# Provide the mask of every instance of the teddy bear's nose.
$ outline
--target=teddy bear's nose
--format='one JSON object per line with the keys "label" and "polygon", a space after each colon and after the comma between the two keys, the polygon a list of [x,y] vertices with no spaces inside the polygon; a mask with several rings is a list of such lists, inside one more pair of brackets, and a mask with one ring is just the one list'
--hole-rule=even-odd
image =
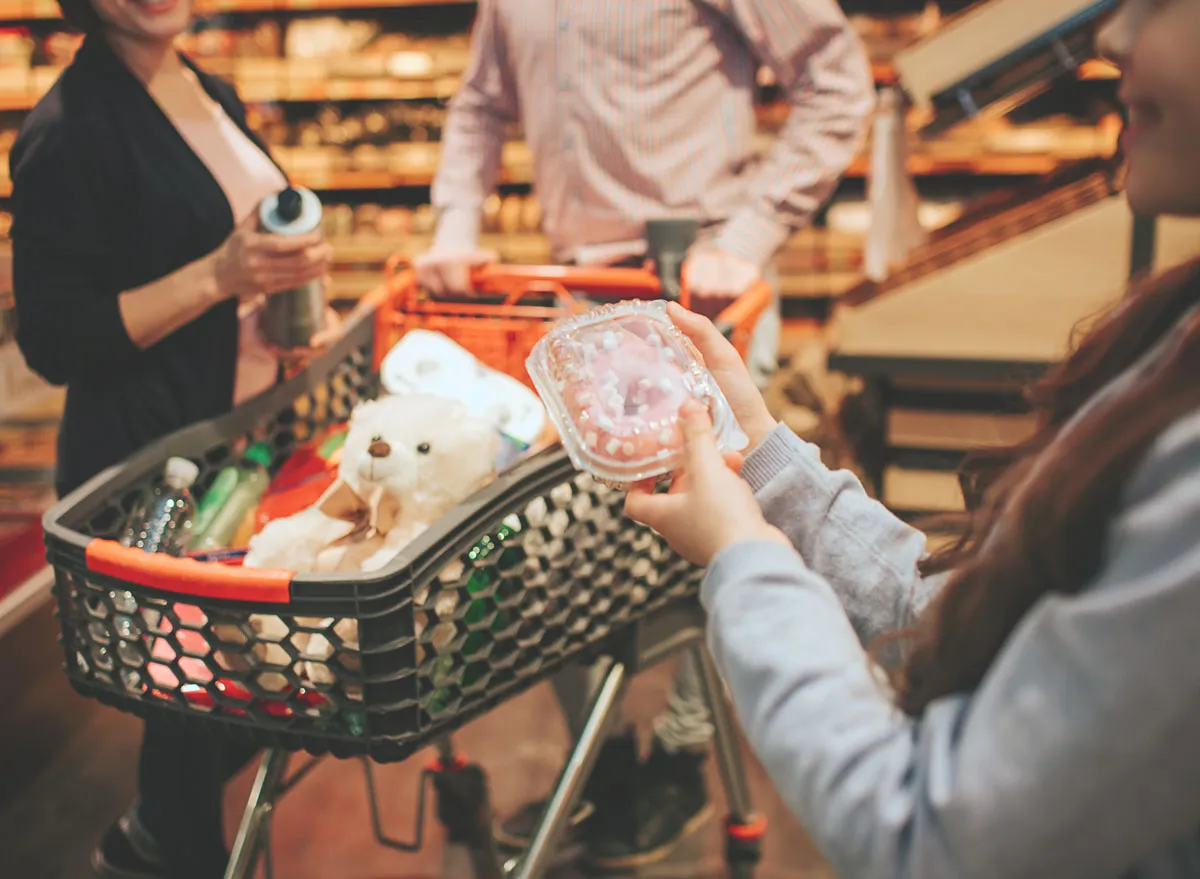
{"label": "teddy bear's nose", "polygon": [[379,459],[388,457],[391,451],[391,447],[385,440],[379,439],[375,439],[370,444],[367,450],[369,455],[374,458]]}

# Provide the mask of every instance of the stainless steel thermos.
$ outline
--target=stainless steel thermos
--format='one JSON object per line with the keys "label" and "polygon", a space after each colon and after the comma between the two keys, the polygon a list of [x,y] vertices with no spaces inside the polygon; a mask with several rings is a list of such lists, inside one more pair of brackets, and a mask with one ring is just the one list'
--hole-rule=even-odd
{"label": "stainless steel thermos", "polygon": [[[259,330],[264,339],[275,346],[286,349],[306,347],[314,335],[324,328],[326,303],[323,279],[315,279],[300,286],[269,296],[260,318]],[[289,236],[305,235],[319,228],[322,217],[322,206],[318,197],[306,188],[290,187],[264,199],[259,208],[260,228],[267,233]]]}

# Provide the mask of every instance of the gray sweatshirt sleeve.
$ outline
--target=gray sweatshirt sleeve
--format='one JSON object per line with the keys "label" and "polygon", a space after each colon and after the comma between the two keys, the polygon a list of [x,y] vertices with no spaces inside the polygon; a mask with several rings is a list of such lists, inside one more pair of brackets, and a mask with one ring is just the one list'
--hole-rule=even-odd
{"label": "gray sweatshirt sleeve", "polygon": [[811,570],[826,580],[838,596],[861,640],[868,645],[876,636],[901,629],[911,622],[944,578],[921,579],[916,567],[926,550],[926,536],[897,518],[882,505],[868,496],[856,477],[848,471],[829,471],[821,461],[818,447],[803,441],[781,424],[748,456],[741,474],[754,490],[768,522],[784,531]]}
{"label": "gray sweatshirt sleeve", "polygon": [[1200,800],[1200,664],[1195,657],[1200,629],[1200,417],[1164,434],[1129,484],[1123,508],[1111,524],[1103,572],[1078,596],[1047,596],[1022,620],[976,693],[938,700],[917,721],[900,714],[877,684],[830,581],[853,578],[857,543],[842,547],[845,569],[825,561],[825,577],[786,547],[771,543],[734,545],[713,560],[701,592],[710,616],[710,644],[749,737],[778,790],[840,875],[851,877],[1112,877],[1196,832]]}

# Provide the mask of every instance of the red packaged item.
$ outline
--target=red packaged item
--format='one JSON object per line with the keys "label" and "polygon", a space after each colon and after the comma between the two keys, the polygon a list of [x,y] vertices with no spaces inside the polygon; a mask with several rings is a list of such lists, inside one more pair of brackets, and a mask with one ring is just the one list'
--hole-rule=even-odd
{"label": "red packaged item", "polygon": [[348,425],[342,424],[332,428],[320,439],[307,443],[296,450],[271,481],[255,514],[254,529],[255,535],[271,521],[293,515],[315,504],[336,479],[341,450],[347,434]]}

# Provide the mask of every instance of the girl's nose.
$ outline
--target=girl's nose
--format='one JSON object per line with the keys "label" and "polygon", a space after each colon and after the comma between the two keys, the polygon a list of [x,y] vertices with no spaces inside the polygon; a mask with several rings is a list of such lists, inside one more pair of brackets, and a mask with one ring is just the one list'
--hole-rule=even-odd
{"label": "girl's nose", "polygon": [[1100,28],[1096,40],[1098,53],[1105,59],[1122,68],[1127,65],[1153,0],[1123,0]]}

